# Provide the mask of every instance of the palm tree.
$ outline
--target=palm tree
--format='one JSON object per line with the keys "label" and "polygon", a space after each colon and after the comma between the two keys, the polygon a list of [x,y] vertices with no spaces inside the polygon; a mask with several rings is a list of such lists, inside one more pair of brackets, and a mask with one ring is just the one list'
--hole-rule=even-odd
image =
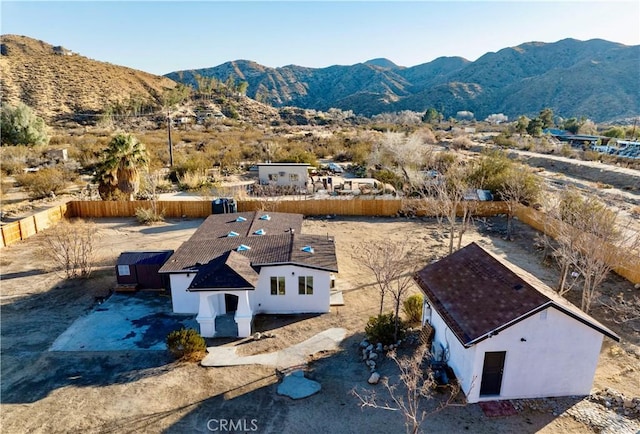
{"label": "palm tree", "polygon": [[103,199],[108,199],[120,196],[126,196],[130,201],[139,189],[139,169],[148,165],[148,155],[145,146],[141,143],[132,134],[117,134],[110,142],[107,148],[103,153],[103,160],[98,167],[96,174],[96,180],[99,184],[99,190],[100,194]]}

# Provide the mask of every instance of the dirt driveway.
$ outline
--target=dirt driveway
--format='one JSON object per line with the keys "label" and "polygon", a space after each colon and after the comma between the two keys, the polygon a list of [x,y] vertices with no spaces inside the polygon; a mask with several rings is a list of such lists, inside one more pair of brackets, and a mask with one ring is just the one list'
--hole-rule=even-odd
{"label": "dirt driveway", "polygon": [[[175,249],[190,236],[202,220],[172,220],[163,225],[147,227],[137,225],[133,219],[100,220],[102,268],[88,282],[65,282],[49,271],[33,254],[39,235],[1,251],[2,278],[0,282],[2,431],[7,433],[96,432],[167,432],[174,433],[220,431],[222,420],[245,424],[239,432],[282,433],[333,432],[348,433],[403,433],[403,420],[398,412],[360,408],[350,392],[355,386],[367,387],[368,369],[358,360],[358,347],[367,318],[376,313],[377,297],[369,276],[350,257],[360,243],[387,238],[411,242],[414,254],[427,259],[444,255],[445,240],[439,239],[433,222],[417,219],[341,218],[333,219],[305,219],[303,232],[335,236],[340,269],[338,284],[344,295],[345,306],[333,307],[328,315],[256,317],[256,331],[272,331],[277,337],[243,344],[238,352],[245,355],[273,352],[303,341],[321,331],[336,327],[347,329],[347,335],[337,351],[325,353],[310,363],[308,376],[321,384],[321,392],[299,402],[275,394],[278,378],[272,368],[253,365],[215,368],[172,362],[165,351],[133,350],[90,352],[52,352],[47,350],[78,318],[94,309],[115,285],[113,263],[120,251],[139,249]],[[479,406],[451,407],[430,417],[424,427],[426,432],[535,433],[636,432],[634,421],[616,422],[618,415],[586,400],[550,400],[547,404],[526,406],[518,415],[502,418],[486,418]],[[610,387],[631,396],[639,395],[638,335],[610,322],[597,308],[594,315],[622,335],[623,344],[605,343],[594,387]],[[551,283],[557,278],[555,269],[542,267],[531,242],[531,233],[520,224],[515,242],[506,242],[499,236],[505,222],[497,219],[479,223],[478,230],[465,237],[465,243],[473,240]],[[634,291],[633,286],[615,276],[606,283],[605,291]],[[394,381],[395,371],[391,362],[383,361],[379,370]],[[599,419],[600,429],[587,424],[590,417]],[[229,343],[222,340],[209,340],[210,345]]]}

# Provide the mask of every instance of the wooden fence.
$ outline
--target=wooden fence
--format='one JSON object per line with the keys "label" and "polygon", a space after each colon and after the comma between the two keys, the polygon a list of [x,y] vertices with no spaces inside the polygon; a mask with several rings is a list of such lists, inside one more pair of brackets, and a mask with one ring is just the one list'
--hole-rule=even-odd
{"label": "wooden fence", "polygon": [[[437,207],[435,203],[414,199],[407,200],[399,199],[357,199],[283,200],[262,200],[258,199],[237,201],[237,212],[243,212],[261,210],[276,212],[298,213],[307,216],[335,215],[352,216],[396,216],[403,212],[423,216],[435,216]],[[69,202],[70,216],[85,218],[133,217],[138,208],[150,208],[152,204],[148,201],[74,201]],[[197,201],[157,201],[158,210],[164,211],[165,216],[169,218],[187,217],[192,218],[205,218],[212,213],[212,202],[205,200]],[[490,216],[506,213],[506,205],[502,202],[474,202],[472,207],[476,216]]]}
{"label": "wooden fence", "polygon": [[2,244],[0,247],[5,247],[27,238],[43,230],[56,224],[65,217],[71,216],[67,203],[62,205],[53,207],[17,221],[0,226]]}
{"label": "wooden fence", "polygon": [[[151,201],[69,201],[70,214],[74,217],[90,218],[134,217],[138,207],[147,209],[151,207]],[[212,213],[212,202],[207,200],[194,201],[157,201],[157,210],[164,212],[165,217],[172,218],[179,218],[183,217],[196,218],[205,218]]]}
{"label": "wooden fence", "polygon": [[333,215],[352,216],[395,216],[401,211],[402,201],[398,199],[321,199],[319,200],[287,200],[283,201],[257,200],[246,200],[238,201],[238,211],[243,212],[248,211],[263,210],[275,212],[298,213],[307,216]]}
{"label": "wooden fence", "polygon": [[[556,237],[561,223],[557,220],[550,217],[538,210],[520,205],[516,207],[514,214],[519,220],[531,227],[551,237]],[[617,264],[613,269],[616,273],[633,283],[640,283],[640,257],[637,252],[629,254],[622,246],[614,246],[608,244],[601,247],[621,251],[610,256],[614,258]],[[592,245],[598,246],[597,239]]]}
{"label": "wooden fence", "polygon": [[[298,213],[308,216],[319,215],[368,216],[396,216],[403,212],[423,216],[434,216],[438,205],[418,199],[356,199],[293,200],[245,200],[237,201],[237,210],[241,212],[257,210]],[[13,244],[55,224],[66,217],[95,218],[124,217],[134,217],[137,208],[151,208],[151,202],[147,201],[71,201],[66,204],[54,207],[18,221],[1,226],[2,247]],[[205,218],[212,213],[212,202],[207,200],[195,201],[158,201],[158,209],[164,211],[167,218]],[[555,236],[558,223],[541,212],[524,206],[518,206],[515,210],[515,216],[524,223],[552,237]],[[626,258],[622,264],[614,268],[615,272],[634,283],[640,283],[640,256],[621,255]],[[507,205],[503,202],[477,202],[472,205],[476,216],[492,216],[507,213]]]}

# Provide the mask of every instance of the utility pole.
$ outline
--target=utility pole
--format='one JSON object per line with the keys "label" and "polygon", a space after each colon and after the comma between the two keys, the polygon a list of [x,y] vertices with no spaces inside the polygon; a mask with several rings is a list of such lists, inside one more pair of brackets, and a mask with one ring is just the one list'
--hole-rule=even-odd
{"label": "utility pole", "polygon": [[167,115],[167,126],[168,136],[169,156],[169,167],[173,167],[173,152],[172,148],[171,127],[171,120],[170,113],[168,110]]}

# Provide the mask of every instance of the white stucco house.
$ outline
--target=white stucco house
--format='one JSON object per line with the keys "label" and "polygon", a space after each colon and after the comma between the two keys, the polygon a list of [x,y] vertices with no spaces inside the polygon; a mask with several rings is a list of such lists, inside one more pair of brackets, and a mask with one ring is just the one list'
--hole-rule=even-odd
{"label": "white stucco house", "polygon": [[266,185],[273,184],[280,187],[290,186],[302,189],[306,189],[308,181],[308,172],[310,165],[306,163],[263,163],[257,164],[258,170],[259,181],[261,185]]}
{"label": "white stucco house", "polygon": [[213,337],[217,335],[216,324],[223,316],[232,317],[236,324],[238,337],[246,337],[252,334],[252,321],[255,314],[279,314],[324,313],[329,311],[332,273],[338,272],[334,240],[326,236],[305,235],[300,233],[303,216],[299,214],[248,212],[210,215],[187,241],[178,248],[159,271],[169,274],[173,311],[177,313],[195,314],[203,337]]}
{"label": "white stucco house", "polygon": [[604,336],[619,342],[619,337],[603,325],[561,297],[541,281],[522,269],[472,243],[439,261],[426,266],[414,276],[424,295],[423,324],[427,322],[436,330],[431,349],[436,357],[447,362],[454,372],[470,403],[495,400],[586,395],[590,392]]}

